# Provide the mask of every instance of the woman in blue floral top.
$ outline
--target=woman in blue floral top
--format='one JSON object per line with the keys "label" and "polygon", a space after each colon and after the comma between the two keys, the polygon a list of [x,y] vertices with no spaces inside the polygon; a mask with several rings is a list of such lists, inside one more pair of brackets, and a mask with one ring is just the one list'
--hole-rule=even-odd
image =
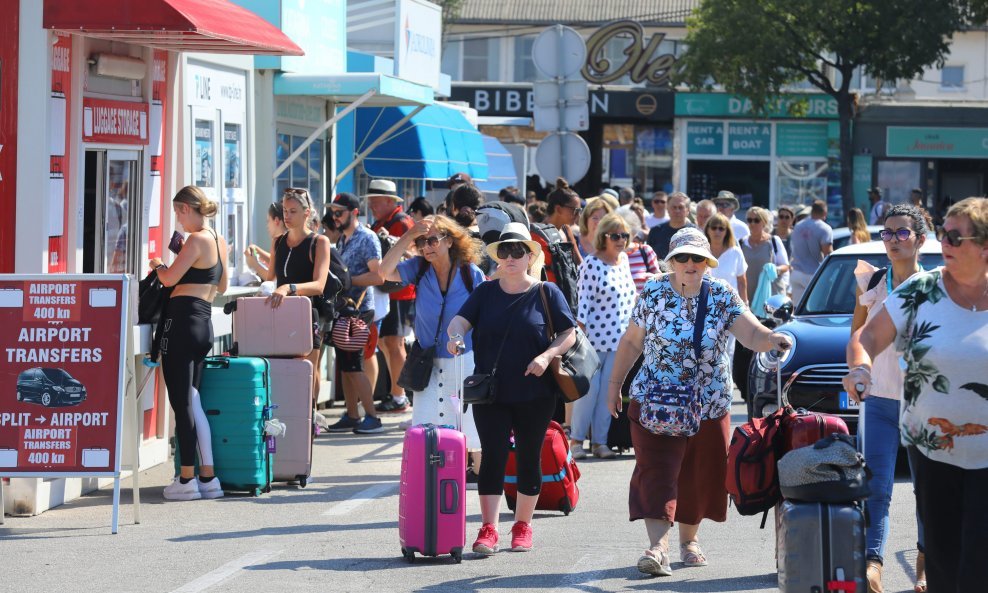
{"label": "woman in blue floral top", "polygon": [[915,274],[893,291],[880,311],[853,335],[847,351],[851,371],[844,379],[844,387],[866,399],[871,393],[873,360],[893,343],[905,368],[900,430],[914,473],[918,513],[923,523],[928,589],[935,592],[984,591],[988,577],[988,440],[988,246],[988,198],[968,198],[952,206],[937,234],[942,244],[945,267]]}
{"label": "woman in blue floral top", "polygon": [[[649,280],[635,307],[630,326],[620,342],[608,388],[609,411],[616,417],[622,406],[620,388],[633,362],[644,352],[644,363],[631,384],[631,399],[628,412],[636,461],[629,492],[630,520],[644,519],[650,545],[636,564],[641,572],[661,576],[671,576],[668,532],[674,521],[680,522],[680,557],[687,567],[707,565],[707,561],[697,539],[700,520],[726,521],[727,505],[725,478],[733,389],[726,346],[729,333],[751,350],[789,349],[791,342],[787,336],[769,331],[749,312],[734,289],[721,280],[704,276],[707,270],[718,265],[701,230],[685,227],[672,237],[666,261],[671,264],[672,272]],[[662,405],[671,389],[685,393],[682,407]],[[702,319],[699,348],[694,348],[694,324],[700,315]]]}

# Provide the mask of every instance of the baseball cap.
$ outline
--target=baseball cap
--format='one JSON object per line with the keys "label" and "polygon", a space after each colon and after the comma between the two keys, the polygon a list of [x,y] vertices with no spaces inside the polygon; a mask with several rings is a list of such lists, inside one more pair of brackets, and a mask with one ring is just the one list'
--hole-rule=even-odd
{"label": "baseball cap", "polygon": [[459,184],[472,184],[472,178],[469,174],[460,172],[453,175],[447,180],[447,185],[451,187],[452,185]]}
{"label": "baseball cap", "polygon": [[344,208],[351,211],[360,208],[359,199],[354,194],[347,192],[343,192],[338,194],[337,194],[330,206],[333,207]]}

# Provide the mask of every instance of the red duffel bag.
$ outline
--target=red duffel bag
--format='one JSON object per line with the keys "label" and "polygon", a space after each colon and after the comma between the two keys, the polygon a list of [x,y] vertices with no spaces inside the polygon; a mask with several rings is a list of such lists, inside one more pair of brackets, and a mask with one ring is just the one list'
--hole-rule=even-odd
{"label": "red duffel bag", "polygon": [[[576,508],[579,498],[579,490],[577,483],[580,477],[580,472],[570,453],[569,442],[562,427],[556,421],[551,421],[547,430],[541,451],[542,485],[536,506],[538,510],[560,511],[567,515]],[[505,473],[504,492],[509,509],[514,510],[517,496],[517,475],[515,450],[512,445],[506,465]]]}

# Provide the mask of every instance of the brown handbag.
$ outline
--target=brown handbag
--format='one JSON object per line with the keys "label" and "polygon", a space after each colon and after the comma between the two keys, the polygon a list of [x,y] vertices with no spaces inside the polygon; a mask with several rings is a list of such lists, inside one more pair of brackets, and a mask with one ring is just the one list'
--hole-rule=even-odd
{"label": "brown handbag", "polygon": [[[595,350],[581,328],[577,324],[574,328],[576,336],[576,341],[563,355],[557,356],[550,361],[549,369],[557,385],[559,393],[569,402],[576,401],[588,393],[593,376],[597,373],[600,367],[600,362]],[[555,339],[555,333],[552,321],[551,314],[543,283],[539,287],[541,297],[546,318],[550,343]]]}

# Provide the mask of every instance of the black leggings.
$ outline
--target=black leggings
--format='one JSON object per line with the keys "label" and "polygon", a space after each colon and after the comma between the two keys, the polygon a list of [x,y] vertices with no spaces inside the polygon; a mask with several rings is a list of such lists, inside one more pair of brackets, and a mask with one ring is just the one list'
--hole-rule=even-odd
{"label": "black leggings", "polygon": [[472,406],[475,421],[482,448],[483,458],[478,483],[478,494],[483,495],[502,495],[505,469],[510,449],[510,438],[513,430],[516,449],[517,489],[519,494],[535,496],[540,493],[542,480],[541,451],[547,429],[556,406],[556,397],[542,397],[528,402],[480,405]]}
{"label": "black leggings", "polygon": [[161,341],[162,369],[176,423],[176,432],[182,466],[195,466],[197,438],[195,421],[191,406],[193,389],[198,390],[204,361],[212,346],[211,304],[201,298],[180,296],[170,298],[167,304]]}

